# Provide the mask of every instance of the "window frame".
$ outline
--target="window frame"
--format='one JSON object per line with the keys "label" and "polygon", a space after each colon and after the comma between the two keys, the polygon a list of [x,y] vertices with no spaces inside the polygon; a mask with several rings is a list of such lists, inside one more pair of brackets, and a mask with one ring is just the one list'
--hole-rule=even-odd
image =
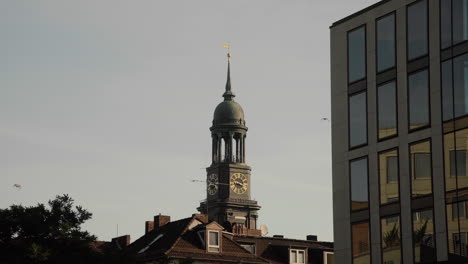
{"label": "window frame", "polygon": [[[347,103],[348,107],[348,118],[347,122],[348,136],[348,150],[352,150],[363,147],[363,146],[367,146],[369,141],[369,128],[368,107],[368,94],[367,89],[350,94],[348,94]],[[366,134],[366,138],[365,143],[360,144],[353,146],[351,144],[351,110],[351,106],[350,101],[351,97],[359,95],[359,94],[364,93],[365,93],[365,110],[366,126],[365,130]]]}
{"label": "window frame", "polygon": [[[431,127],[432,123],[431,120],[432,116],[431,107],[431,95],[430,72],[430,68],[428,67],[424,67],[424,68],[416,70],[417,71],[407,72],[406,77],[406,90],[407,95],[406,99],[407,107],[407,118],[408,134],[417,131],[425,129]],[[410,94],[409,79],[410,75],[418,74],[419,73],[424,71],[427,71],[427,83],[428,103],[427,101],[428,109],[428,124],[415,128],[411,128],[410,109]],[[441,99],[442,101],[442,97],[441,95]]]}
{"label": "window frame", "polygon": [[[348,86],[349,86],[355,83],[365,80],[367,80],[367,67],[368,69],[367,60],[367,25],[364,23],[348,31],[347,30],[346,37],[347,59],[346,63],[347,75],[347,82]],[[349,44],[349,34],[360,29],[360,28],[364,28],[364,77],[356,80],[350,81],[350,58],[349,53],[350,55]]]}
{"label": "window frame", "polygon": [[[431,138],[425,138],[420,140],[408,143],[409,164],[410,174],[410,193],[411,201],[424,197],[432,196],[434,193],[434,184],[433,173],[434,175],[433,168],[433,155],[432,146],[433,146]],[[430,155],[431,165],[430,167],[431,171],[431,178],[430,176],[431,184],[431,193],[417,196],[413,198],[413,179],[416,179],[413,174],[413,168],[414,170],[412,163],[413,159],[411,151],[411,146],[423,143],[425,142],[429,142]]]}
{"label": "window frame", "polygon": [[[305,264],[307,263],[307,259],[306,250],[304,249],[290,248],[289,253],[289,263],[292,264]],[[304,257],[304,262],[299,262],[299,257],[298,259],[299,254],[298,254],[299,252],[303,253]],[[292,259],[293,252],[295,252],[296,256],[296,262],[293,262]]]}
{"label": "window frame", "polygon": [[[406,59],[407,63],[410,63],[419,59],[429,56],[429,35],[430,31],[429,26],[429,1],[427,0],[418,0],[406,5],[405,22],[406,26],[405,25],[406,32],[405,36],[406,42]],[[422,1],[426,2],[426,44],[426,53],[417,57],[415,57],[411,59],[409,59],[409,37],[408,39],[409,33],[408,13],[408,9],[412,6],[415,5],[420,2],[424,2]]]}
{"label": "window frame", "polygon": [[[411,209],[411,235],[412,247],[413,259],[413,263],[417,263],[416,260],[415,250],[414,233],[414,214],[420,212],[430,210],[432,210],[432,221],[433,235],[432,233],[433,238],[432,240],[434,244],[434,256],[436,261],[437,259],[437,244],[436,237],[437,231],[435,223],[435,218],[434,207],[427,207],[425,208],[417,209],[415,210]],[[447,240],[447,246],[448,244],[448,238]]]}
{"label": "window frame", "polygon": [[[396,21],[397,19],[397,15],[396,10],[381,16],[375,19],[375,56],[376,74],[379,74],[393,69],[396,68],[397,64],[397,25]],[[391,67],[380,70],[378,68],[379,57],[378,54],[379,54],[378,49],[378,21],[387,17],[393,15],[394,17],[394,45],[393,49],[394,57],[394,65]],[[379,84],[382,85],[384,84]]]}
{"label": "window frame", "polygon": [[357,225],[365,223],[367,223],[368,227],[368,248],[370,263],[372,263],[374,258],[372,252],[372,236],[371,223],[370,219],[367,219],[362,221],[356,222],[351,222],[350,225],[351,251],[351,263],[354,264],[354,260],[353,249],[354,251],[353,244],[353,225]]}
{"label": "window frame", "polygon": [[[377,153],[378,163],[378,170],[379,198],[379,206],[384,206],[389,204],[393,204],[400,203],[401,199],[401,194],[400,173],[400,160],[399,162],[400,157],[399,152],[399,147],[395,147],[393,148],[381,151]],[[392,151],[396,151],[397,155],[397,167],[398,193],[398,201],[394,201],[383,203],[382,202],[382,198],[381,191],[382,193],[381,186],[381,179],[380,172],[381,166],[380,159],[380,155],[389,152],[394,152]]]}
{"label": "window frame", "polygon": [[[207,240],[206,238],[207,244],[207,251],[213,253],[221,253],[221,242],[220,231],[214,230],[207,230],[206,235],[207,233]],[[217,245],[213,244],[211,244],[211,238],[210,234],[212,233],[216,233],[218,238],[218,243]],[[214,249],[218,249],[216,250],[212,250],[212,248]]]}
{"label": "window frame", "polygon": [[[376,85],[376,102],[377,106],[376,109],[377,115],[377,120],[376,124],[377,128],[377,138],[378,142],[384,141],[393,138],[398,137],[399,133],[398,132],[399,127],[398,125],[399,121],[398,108],[398,90],[397,79],[393,79],[388,81],[380,83],[381,84]],[[379,123],[380,119],[379,115],[379,104],[378,106],[379,100],[379,87],[385,86],[386,85],[391,83],[394,82],[395,92],[395,103],[396,129],[396,133],[392,135],[380,138],[379,133],[379,127],[380,129]],[[394,68],[390,68],[389,70],[390,70]],[[366,107],[366,112],[367,110],[367,105]]]}
{"label": "window frame", "polygon": [[380,239],[381,237],[380,246],[380,255],[381,263],[384,263],[383,256],[384,256],[383,251],[383,243],[382,224],[382,220],[386,219],[385,220],[387,221],[390,218],[398,217],[399,226],[400,246],[400,262],[398,263],[402,263],[403,259],[402,237],[401,220],[401,215],[399,214],[395,214],[391,215],[385,216],[380,216],[379,226],[380,230]]}
{"label": "window frame", "polygon": [[[368,155],[365,155],[348,161],[348,171],[349,177],[348,175],[349,181],[349,201],[350,211],[351,213],[368,210],[370,209],[370,200],[369,181],[369,160]],[[352,204],[353,200],[352,199],[352,195],[351,168],[351,163],[357,161],[363,160],[364,159],[366,160],[366,164],[367,184],[367,202],[368,204],[366,208],[359,209],[355,210],[352,209]]]}

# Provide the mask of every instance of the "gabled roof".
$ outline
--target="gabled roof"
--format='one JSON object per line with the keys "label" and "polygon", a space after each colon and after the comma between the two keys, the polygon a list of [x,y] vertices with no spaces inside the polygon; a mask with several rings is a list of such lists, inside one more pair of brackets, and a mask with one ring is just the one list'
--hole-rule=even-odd
{"label": "gabled roof", "polygon": [[189,225],[195,218],[191,217],[168,223],[160,228],[157,228],[146,234],[135,241],[126,248],[125,254],[131,255],[135,255],[139,258],[146,258],[152,256],[158,256],[163,254],[172,247],[177,240]]}
{"label": "gabled roof", "polygon": [[200,236],[198,232],[203,230],[207,227],[214,230],[221,230],[223,227],[215,222],[205,224],[195,216],[171,222],[146,234],[128,246],[125,250],[124,254],[128,256],[132,255],[143,261],[155,260],[161,258],[188,258],[202,260],[207,260],[229,262],[260,263],[268,263],[268,261],[256,256],[245,249],[221,231],[221,252],[217,253],[207,252],[203,241],[204,237]]}

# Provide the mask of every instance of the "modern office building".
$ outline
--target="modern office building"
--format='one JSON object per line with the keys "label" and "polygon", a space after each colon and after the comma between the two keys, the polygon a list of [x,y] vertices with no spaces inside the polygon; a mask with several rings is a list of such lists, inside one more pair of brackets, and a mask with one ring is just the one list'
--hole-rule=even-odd
{"label": "modern office building", "polygon": [[468,263],[468,45],[468,0],[384,0],[334,23],[330,28],[331,40],[331,81],[334,233],[336,263]]}

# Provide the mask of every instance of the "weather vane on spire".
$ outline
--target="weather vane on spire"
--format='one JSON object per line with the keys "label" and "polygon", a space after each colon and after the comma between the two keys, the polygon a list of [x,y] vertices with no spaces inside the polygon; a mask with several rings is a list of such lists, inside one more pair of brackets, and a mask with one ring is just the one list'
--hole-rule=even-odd
{"label": "weather vane on spire", "polygon": [[225,99],[226,100],[232,100],[233,97],[235,97],[234,92],[233,94],[231,90],[230,71],[230,60],[231,56],[230,49],[230,44],[228,43],[229,44],[224,44],[224,48],[227,48],[228,50],[227,56],[228,58],[228,64],[227,75],[226,90],[223,96]]}
{"label": "weather vane on spire", "polygon": [[228,44],[224,44],[224,46],[223,47],[227,49],[228,49],[228,52],[227,55],[229,61],[231,56],[230,50],[231,46],[228,42]]}

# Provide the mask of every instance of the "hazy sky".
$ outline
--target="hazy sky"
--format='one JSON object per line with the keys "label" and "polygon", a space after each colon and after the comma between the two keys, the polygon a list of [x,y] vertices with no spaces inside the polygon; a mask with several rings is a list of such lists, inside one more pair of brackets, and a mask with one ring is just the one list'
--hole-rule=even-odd
{"label": "hazy sky", "polygon": [[[119,235],[130,234],[133,241],[144,233],[144,222],[160,212],[176,219],[190,216],[205,196],[205,185],[190,180],[206,180],[205,168],[211,164],[211,138],[209,129],[216,105],[221,102],[226,78],[226,51],[222,45],[229,41],[232,46],[232,88],[244,109],[248,130],[246,150],[247,162],[252,168],[252,194],[261,206],[259,222],[269,227],[270,235],[282,234],[288,237],[305,239],[307,234],[317,234],[320,240],[333,240],[330,132],[330,123],[320,119],[330,116],[329,26],[335,21],[376,2],[367,0],[163,0],[118,1],[114,0],[46,1],[0,0],[0,209],[13,204],[33,205],[66,193],[94,214],[84,227],[103,241],[116,236],[118,223]],[[14,189],[13,184],[22,184],[22,190]]]}

